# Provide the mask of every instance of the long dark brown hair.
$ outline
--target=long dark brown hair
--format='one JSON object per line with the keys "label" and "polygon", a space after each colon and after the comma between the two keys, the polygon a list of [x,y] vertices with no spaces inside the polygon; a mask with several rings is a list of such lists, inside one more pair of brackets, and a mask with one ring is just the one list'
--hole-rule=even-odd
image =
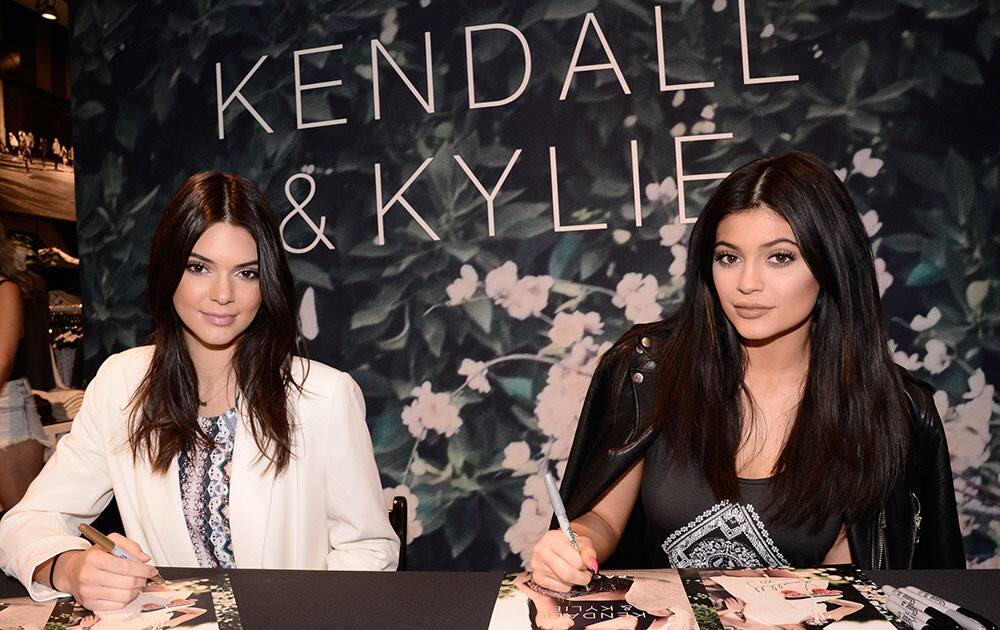
{"label": "long dark brown hair", "polygon": [[233,364],[241,407],[250,422],[251,431],[261,454],[278,473],[285,469],[291,456],[291,418],[287,404],[289,387],[302,388],[291,376],[291,361],[298,344],[295,285],[283,251],[277,220],[267,200],[251,181],[228,172],[200,172],[187,179],[168,202],[152,242],[147,278],[151,317],[155,328],[148,341],[156,345],[149,368],[131,400],[132,420],[130,443],[134,458],[146,453],[155,472],[165,472],[181,450],[212,443],[198,425],[198,379],[185,343],[182,323],[173,306],[173,298],[196,240],[213,224],[224,223],[246,229],[256,241],[259,266],[259,281],[262,301],[256,317],[238,339]]}
{"label": "long dark brown hair", "polygon": [[[726,215],[766,206],[788,221],[805,261],[820,286],[809,329],[810,355],[808,373],[793,425],[774,468],[772,516],[779,522],[816,529],[832,514],[843,515],[848,523],[863,518],[884,503],[902,472],[908,440],[907,405],[901,377],[889,354],[871,247],[863,224],[844,185],[827,166],[811,154],[795,152],[756,160],[737,169],[719,184],[697,219],[689,241],[684,298],[679,310],[661,326],[669,332],[660,356],[658,398],[650,420],[658,426],[679,462],[699,466],[717,499],[740,499],[735,457],[741,445],[744,418],[754,421],[753,404],[744,382],[747,357],[738,332],[725,315],[713,282],[712,268],[717,227]],[[644,334],[640,328],[629,336]]]}

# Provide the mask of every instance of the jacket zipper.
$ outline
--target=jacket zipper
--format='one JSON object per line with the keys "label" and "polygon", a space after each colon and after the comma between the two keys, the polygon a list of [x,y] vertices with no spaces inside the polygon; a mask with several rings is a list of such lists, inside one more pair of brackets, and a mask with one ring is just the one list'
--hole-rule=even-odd
{"label": "jacket zipper", "polygon": [[912,568],[913,560],[915,553],[916,546],[920,539],[920,528],[922,520],[921,509],[921,504],[916,494],[911,492],[911,504],[914,511],[911,544],[907,568]]}
{"label": "jacket zipper", "polygon": [[872,567],[877,570],[883,568],[885,563],[885,536],[886,518],[884,507],[879,514],[875,543],[873,546],[873,556]]}

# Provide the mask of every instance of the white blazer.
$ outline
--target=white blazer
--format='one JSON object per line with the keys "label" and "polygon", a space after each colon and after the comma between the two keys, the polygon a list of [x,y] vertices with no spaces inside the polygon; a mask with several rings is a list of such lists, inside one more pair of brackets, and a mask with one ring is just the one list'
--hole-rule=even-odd
{"label": "white blazer", "polygon": [[[260,454],[245,416],[240,415],[232,458],[229,514],[235,564],[238,568],[391,570],[396,568],[399,544],[388,518],[365,416],[364,402],[360,389],[349,375],[324,364],[296,358],[291,371],[297,383],[308,365],[303,394],[291,390],[290,407],[294,414],[292,457],[286,470],[276,477]],[[176,456],[165,474],[154,474],[145,456],[135,461],[128,443],[127,403],[147,371],[154,347],[144,346],[113,355],[105,361],[85,393],[83,404],[70,433],[60,440],[55,452],[21,501],[0,520],[0,568],[20,580],[35,600],[56,598],[60,593],[31,580],[36,567],[60,551],[89,548],[89,543],[79,537],[78,524],[95,520],[115,495],[127,537],[137,542],[158,566],[198,567],[182,508]]]}

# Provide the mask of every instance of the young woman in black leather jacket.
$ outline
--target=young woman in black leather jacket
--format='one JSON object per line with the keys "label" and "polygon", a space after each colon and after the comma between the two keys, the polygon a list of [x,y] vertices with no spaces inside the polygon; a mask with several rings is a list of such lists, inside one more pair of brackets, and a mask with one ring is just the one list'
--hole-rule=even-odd
{"label": "young woman in black leather jacket", "polygon": [[683,304],[668,321],[634,327],[602,358],[585,403],[561,489],[580,549],[576,551],[558,530],[548,532],[534,547],[531,566],[536,583],[558,591],[587,582],[599,566],[741,566],[810,565],[851,562],[866,568],[965,567],[945,435],[928,387],[895,365],[889,353],[872,253],[865,229],[842,182],[813,155],[798,152],[749,162],[722,181],[700,214],[690,238]]}

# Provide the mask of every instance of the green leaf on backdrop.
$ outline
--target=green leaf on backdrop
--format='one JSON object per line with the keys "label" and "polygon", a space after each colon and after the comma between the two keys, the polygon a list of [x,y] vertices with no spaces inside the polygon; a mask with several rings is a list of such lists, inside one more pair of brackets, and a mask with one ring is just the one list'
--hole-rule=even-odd
{"label": "green leaf on backdrop", "polygon": [[328,272],[324,270],[316,264],[304,259],[295,257],[291,257],[289,261],[289,266],[295,278],[299,281],[311,286],[328,290],[332,290],[333,286]]}
{"label": "green leaf on backdrop", "polygon": [[939,192],[945,192],[945,178],[941,162],[921,154],[901,151],[895,151],[890,154],[892,162],[909,181],[926,189]]}
{"label": "green leaf on backdrop", "polygon": [[351,318],[351,322],[350,326],[352,330],[372,326],[383,323],[392,314],[393,309],[381,304],[376,304],[354,312]]}
{"label": "green leaf on backdrop", "polygon": [[966,221],[975,199],[975,183],[971,168],[966,160],[953,149],[950,149],[945,160],[945,175],[948,187],[948,193],[947,197],[949,208],[958,218],[963,225]]}
{"label": "green leaf on backdrop", "polygon": [[465,303],[461,306],[465,312],[481,330],[487,333],[491,333],[494,308],[492,302],[487,299],[476,299]]}
{"label": "green leaf on backdrop", "polygon": [[550,256],[548,268],[548,274],[554,278],[564,278],[568,267],[573,258],[579,254],[579,248],[583,237],[578,233],[570,233],[562,236],[559,242]]}
{"label": "green leaf on backdrop", "polygon": [[440,357],[446,334],[446,326],[443,317],[437,311],[433,311],[424,315],[420,322],[419,327],[422,335],[426,342],[431,353],[436,357]]}
{"label": "green leaf on backdrop", "polygon": [[586,280],[599,270],[606,268],[609,259],[611,255],[611,249],[610,245],[603,245],[601,246],[592,248],[585,250],[581,256],[580,265],[580,280]]}
{"label": "green leaf on backdrop", "polygon": [[544,19],[549,20],[564,20],[583,15],[597,7],[599,0],[550,0],[545,10]]}
{"label": "green leaf on backdrop", "polygon": [[533,379],[526,377],[507,377],[494,375],[490,377],[495,381],[512,397],[526,404],[533,405],[535,400],[534,383]]}
{"label": "green leaf on backdrop", "polygon": [[481,530],[484,507],[475,495],[456,499],[447,509],[447,517],[444,524],[444,531],[450,545],[452,557],[456,557],[468,548]]}
{"label": "green leaf on backdrop", "polygon": [[982,85],[984,81],[978,66],[974,59],[963,54],[951,51],[943,51],[936,59],[937,66],[941,73],[957,82],[970,85]]}
{"label": "green leaf on backdrop", "polygon": [[905,283],[910,286],[925,286],[936,282],[943,278],[943,274],[942,269],[932,264],[925,261],[920,261],[911,271],[908,275]]}
{"label": "green leaf on backdrop", "polygon": [[900,233],[898,234],[892,234],[881,239],[881,242],[886,246],[896,251],[901,252],[913,253],[922,251],[926,244],[927,240],[925,237],[912,233]]}

